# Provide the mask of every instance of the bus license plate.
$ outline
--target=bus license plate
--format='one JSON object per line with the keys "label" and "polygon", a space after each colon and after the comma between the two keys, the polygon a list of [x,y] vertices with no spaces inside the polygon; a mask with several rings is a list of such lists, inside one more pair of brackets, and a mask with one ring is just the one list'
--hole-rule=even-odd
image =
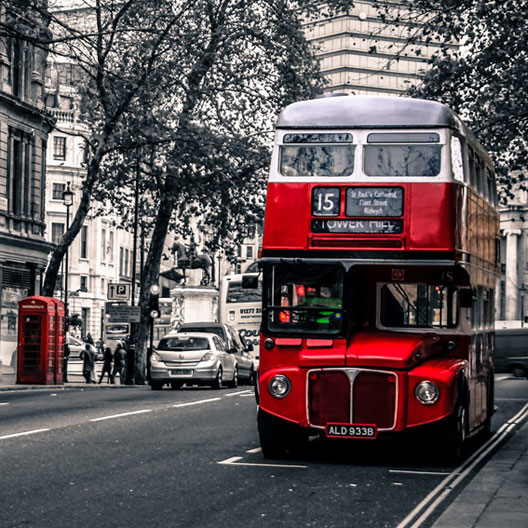
{"label": "bus license plate", "polygon": [[370,439],[374,439],[377,435],[377,430],[375,425],[369,424],[354,424],[332,423],[328,423],[325,430],[327,438]]}
{"label": "bus license plate", "polygon": [[194,372],[190,369],[172,369],[170,372],[171,375],[176,376],[191,376],[193,373]]}

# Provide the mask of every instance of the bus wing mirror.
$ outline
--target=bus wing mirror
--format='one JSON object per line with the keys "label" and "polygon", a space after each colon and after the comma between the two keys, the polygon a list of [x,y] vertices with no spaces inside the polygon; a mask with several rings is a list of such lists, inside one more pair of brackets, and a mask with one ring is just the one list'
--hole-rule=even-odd
{"label": "bus wing mirror", "polygon": [[459,292],[460,297],[460,301],[459,303],[461,308],[471,308],[473,304],[473,294],[471,289],[461,289]]}
{"label": "bus wing mirror", "polygon": [[243,275],[242,280],[242,287],[246,289],[257,289],[258,287],[258,276],[252,275]]}

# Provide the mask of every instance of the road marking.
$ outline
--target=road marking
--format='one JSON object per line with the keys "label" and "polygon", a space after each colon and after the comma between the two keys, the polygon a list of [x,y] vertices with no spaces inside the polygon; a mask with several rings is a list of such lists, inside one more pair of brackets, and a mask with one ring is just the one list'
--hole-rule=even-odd
{"label": "road marking", "polygon": [[141,410],[124,413],[117,414],[100,417],[92,419],[90,419],[91,422],[95,422],[100,421],[117,418],[127,416],[133,415],[150,412],[153,411],[150,409],[144,409],[146,410]]}
{"label": "road marking", "polygon": [[0,402],[0,406],[5,406],[10,404],[7,402]]}
{"label": "road marking", "polygon": [[211,399],[207,399],[195,401],[184,403],[179,404],[175,404],[172,406],[176,408],[188,406],[201,404],[221,400],[221,398],[209,398]]}
{"label": "road marking", "polygon": [[418,504],[396,528],[405,528],[424,510],[422,514],[417,518],[411,526],[411,528],[419,528],[422,524],[448,495],[456,489],[456,488],[479,463],[498,445],[528,416],[528,403],[519,412],[501,426],[493,436],[474,453],[451,473]]}
{"label": "road marking", "polygon": [[247,390],[239,391],[234,393],[230,393],[225,395],[227,397],[242,395],[247,394],[249,391],[250,393],[249,389]]}
{"label": "road marking", "polygon": [[261,451],[261,447],[257,447],[259,448],[255,448],[250,450],[245,451],[248,453],[256,453]]}
{"label": "road marking", "polygon": [[428,471],[422,471],[406,470],[402,470],[390,469],[389,472],[392,473],[414,474],[429,475],[446,475],[450,474],[450,473],[446,471],[442,472]]}
{"label": "road marking", "polygon": [[51,429],[47,428],[41,428],[43,429],[39,429],[28,431],[17,433],[6,435],[0,436],[0,440],[18,437],[23,436],[30,435],[42,432],[48,431]]}
{"label": "road marking", "polygon": [[502,381],[508,379],[510,379],[511,376],[509,375],[505,375],[501,376],[495,376],[495,381]]}
{"label": "road marking", "polygon": [[243,458],[234,456],[230,458],[223,461],[218,462],[218,464],[225,465],[246,466],[265,467],[288,468],[301,468],[305,469],[309,466],[302,465],[288,464],[280,464],[258,463],[251,463],[237,462]]}

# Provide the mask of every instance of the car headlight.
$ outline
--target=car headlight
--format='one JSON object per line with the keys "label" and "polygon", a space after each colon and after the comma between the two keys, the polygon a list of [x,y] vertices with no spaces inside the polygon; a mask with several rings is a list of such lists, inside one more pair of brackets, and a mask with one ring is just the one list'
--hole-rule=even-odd
{"label": "car headlight", "polygon": [[154,351],[151,356],[151,364],[155,364],[163,362],[161,357],[158,353]]}
{"label": "car headlight", "polygon": [[205,354],[204,355],[201,359],[202,362],[210,361],[214,361],[215,360],[215,356],[213,353],[209,352]]}
{"label": "car headlight", "polygon": [[438,401],[440,393],[439,387],[431,381],[426,380],[417,384],[415,388],[415,396],[419,402],[425,405],[432,405]]}
{"label": "car headlight", "polygon": [[270,394],[276,398],[283,398],[288,395],[291,389],[291,384],[289,380],[286,376],[279,374],[272,378],[269,384],[269,390]]}

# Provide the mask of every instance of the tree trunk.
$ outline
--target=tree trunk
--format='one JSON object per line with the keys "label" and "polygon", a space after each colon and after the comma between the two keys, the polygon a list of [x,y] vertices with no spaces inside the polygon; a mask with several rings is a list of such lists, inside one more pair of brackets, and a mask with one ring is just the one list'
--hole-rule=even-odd
{"label": "tree trunk", "polygon": [[144,269],[144,273],[139,303],[141,315],[139,324],[137,325],[135,335],[135,365],[134,380],[136,384],[144,384],[146,371],[146,354],[147,344],[151,322],[149,311],[150,289],[152,285],[159,285],[159,280],[160,264],[169,223],[174,207],[175,200],[172,193],[164,192],[161,198],[155,225],[152,234],[150,246]]}

